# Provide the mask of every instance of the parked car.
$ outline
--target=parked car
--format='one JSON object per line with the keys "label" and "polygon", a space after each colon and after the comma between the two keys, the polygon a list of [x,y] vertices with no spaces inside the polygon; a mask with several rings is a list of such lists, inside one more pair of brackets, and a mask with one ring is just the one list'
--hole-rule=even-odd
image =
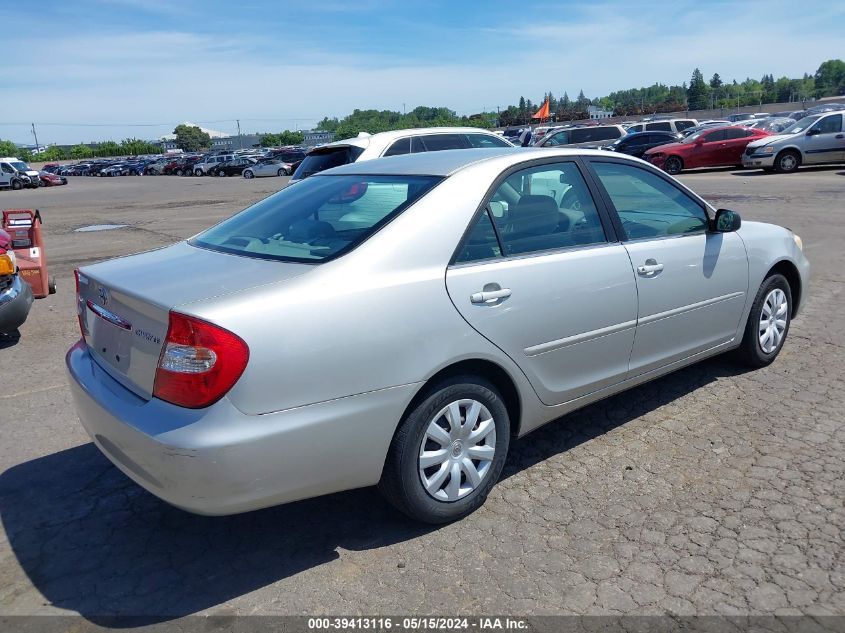
{"label": "parked car", "polygon": [[572,127],[565,128],[547,135],[536,144],[537,147],[578,147],[586,149],[596,149],[608,144],[626,135],[627,130],[620,125],[596,125],[594,126]]}
{"label": "parked car", "polygon": [[771,135],[760,129],[730,126],[707,129],[684,138],[682,141],[654,148],[645,152],[644,159],[674,175],[679,173],[683,170],[704,167],[741,166],[743,161],[743,153],[750,142]]}
{"label": "parked car", "polygon": [[697,126],[699,124],[696,119],[684,118],[671,118],[669,119],[662,119],[636,123],[627,127],[628,133],[648,131],[663,131],[680,133],[687,129]]}
{"label": "parked car", "polygon": [[203,159],[197,162],[193,166],[193,172],[195,176],[202,176],[208,174],[215,168],[223,163],[227,162],[236,158],[234,154],[229,153],[227,154],[220,154],[203,156]]}
{"label": "parked car", "polygon": [[772,117],[756,121],[750,126],[755,128],[767,131],[773,134],[778,134],[795,123],[794,119],[787,117]]}
{"label": "parked car", "polygon": [[34,297],[31,286],[22,280],[18,272],[15,253],[12,249],[11,238],[7,232],[0,228],[0,335],[6,335],[15,334],[17,330],[27,319]]}
{"label": "parked car", "polygon": [[[640,160],[609,152],[504,148],[435,152],[348,164],[290,186],[184,243],[79,268],[77,303],[82,338],[66,354],[71,390],[82,424],[98,448],[127,476],[168,503],[201,514],[230,514],[377,483],[395,507],[422,522],[441,523],[461,518],[480,506],[500,476],[511,440],[573,410],[705,358],[731,350],[752,368],[771,364],[783,347],[791,320],[804,304],[809,271],[799,238],[786,228],[741,220],[737,211],[714,209],[684,185]],[[578,209],[565,201],[568,191],[576,192]],[[172,274],[189,267],[189,278]]]}
{"label": "parked car", "polygon": [[162,175],[165,167],[173,162],[173,157],[162,157],[149,164],[145,168],[145,175]]}
{"label": "parked car", "polygon": [[292,175],[306,156],[306,150],[295,148],[283,148],[279,150],[274,150],[270,152],[265,160],[277,160],[289,166],[286,169],[287,175]]}
{"label": "parked car", "polygon": [[220,164],[212,169],[209,173],[210,175],[219,177],[224,176],[241,175],[247,167],[253,166],[258,162],[252,158],[236,158],[236,159]]}
{"label": "parked car", "polygon": [[511,142],[515,144],[525,126],[507,126],[502,133],[502,136]]}
{"label": "parked car", "polygon": [[491,132],[479,128],[437,127],[399,130],[374,134],[360,133],[357,137],[324,145],[311,150],[293,173],[290,183],[295,183],[306,177],[332,167],[381,157],[417,153],[423,153],[453,149],[513,147],[508,140]]}
{"label": "parked car", "polygon": [[43,170],[39,172],[39,180],[40,186],[59,186],[67,184],[67,178],[53,173],[47,172]]}
{"label": "parked car", "polygon": [[837,163],[845,162],[845,129],[842,122],[845,117],[845,109],[839,112],[827,112],[808,116],[783,130],[780,134],[761,139],[749,144],[742,157],[742,165],[747,168],[761,168],[768,171],[776,170],[782,173],[790,173],[796,171],[802,165]]}
{"label": "parked car", "polygon": [[745,120],[754,118],[754,114],[750,113],[736,113],[738,114],[727,115],[726,119],[732,123]]}
{"label": "parked car", "polygon": [[267,160],[261,161],[251,166],[246,167],[242,174],[244,178],[249,179],[260,177],[281,176],[290,175],[291,165],[280,160]]}
{"label": "parked car", "polygon": [[680,134],[672,132],[660,131],[655,131],[651,132],[638,132],[630,133],[601,148],[602,149],[626,154],[641,158],[647,150],[665,144],[676,142],[683,138]]}

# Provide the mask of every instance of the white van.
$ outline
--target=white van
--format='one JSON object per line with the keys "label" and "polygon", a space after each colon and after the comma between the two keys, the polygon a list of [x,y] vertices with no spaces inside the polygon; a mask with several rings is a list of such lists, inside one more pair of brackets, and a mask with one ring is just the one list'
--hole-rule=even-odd
{"label": "white van", "polygon": [[[32,169],[25,163],[19,159],[14,157],[5,157],[0,159],[0,188],[20,189],[33,183],[37,186],[39,182],[39,175],[38,171]],[[21,178],[22,175],[28,178]]]}
{"label": "white van", "polygon": [[628,133],[632,133],[646,131],[666,131],[678,133],[682,133],[686,129],[699,125],[697,119],[685,118],[677,118],[673,119],[661,119],[635,123],[627,128]]}

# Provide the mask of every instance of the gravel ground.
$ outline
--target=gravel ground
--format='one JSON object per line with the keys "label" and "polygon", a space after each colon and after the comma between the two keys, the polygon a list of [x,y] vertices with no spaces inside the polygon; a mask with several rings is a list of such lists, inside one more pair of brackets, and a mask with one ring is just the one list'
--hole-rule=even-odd
{"label": "gravel ground", "polygon": [[[801,235],[814,269],[809,299],[776,363],[751,373],[717,357],[564,417],[513,444],[505,474],[482,509],[461,522],[435,529],[416,525],[398,516],[369,488],[233,517],[197,517],[166,506],[123,476],[93,447],[76,419],[62,369],[63,354],[77,337],[71,269],[86,262],[164,245],[190,235],[282,186],[286,179],[74,178],[67,187],[0,193],[0,207],[39,207],[44,215],[48,255],[60,292],[36,303],[19,341],[0,350],[4,370],[0,401],[0,615],[79,613],[95,624],[114,614],[148,615],[155,622],[191,614],[426,613],[595,614],[845,614],[845,459],[845,388],[843,271],[845,267],[845,169],[808,169],[787,177],[721,170],[684,174],[682,180],[717,205],[736,209],[746,218],[787,225]],[[75,228],[100,223],[128,224],[128,228],[102,233],[74,233]]]}

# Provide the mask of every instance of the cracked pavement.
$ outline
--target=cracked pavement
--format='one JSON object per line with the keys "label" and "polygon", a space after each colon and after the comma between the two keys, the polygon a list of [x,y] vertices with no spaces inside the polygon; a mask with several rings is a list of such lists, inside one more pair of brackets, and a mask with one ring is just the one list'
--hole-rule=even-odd
{"label": "cracked pavement", "polygon": [[[845,452],[845,338],[845,205],[845,168],[810,169],[784,176],[717,170],[682,175],[681,179],[715,205],[734,208],[745,218],[787,225],[801,235],[814,269],[809,297],[777,361],[765,370],[747,371],[720,357],[706,361],[569,415],[513,443],[503,478],[478,513],[440,529],[413,524],[397,514],[370,488],[232,517],[197,517],[167,506],[124,477],[91,445],[75,417],[63,371],[63,354],[75,339],[72,268],[85,261],[159,246],[189,235],[278,188],[282,180],[146,178],[72,179],[69,187],[4,194],[4,206],[38,206],[44,214],[48,256],[59,281],[59,294],[37,302],[18,342],[0,349],[4,378],[0,393],[0,615],[78,613],[97,624],[111,615],[144,615],[157,622],[192,614],[638,614],[845,614]],[[74,227],[105,222],[129,223],[132,228],[103,234],[73,234]]]}

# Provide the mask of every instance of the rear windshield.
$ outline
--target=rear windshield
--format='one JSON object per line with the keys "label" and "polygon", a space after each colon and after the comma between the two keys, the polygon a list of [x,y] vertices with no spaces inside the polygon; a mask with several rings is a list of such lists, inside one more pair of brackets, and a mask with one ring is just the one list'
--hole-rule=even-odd
{"label": "rear windshield", "polygon": [[328,169],[353,162],[363,153],[363,149],[355,146],[347,146],[345,147],[339,147],[327,148],[314,151],[306,155],[293,175],[293,179],[301,179]]}
{"label": "rear windshield", "polygon": [[334,258],[354,248],[435,186],[443,178],[432,176],[402,176],[345,175],[308,178],[265,199],[193,238],[189,243],[196,246],[234,254],[272,260],[303,262],[318,262]]}

